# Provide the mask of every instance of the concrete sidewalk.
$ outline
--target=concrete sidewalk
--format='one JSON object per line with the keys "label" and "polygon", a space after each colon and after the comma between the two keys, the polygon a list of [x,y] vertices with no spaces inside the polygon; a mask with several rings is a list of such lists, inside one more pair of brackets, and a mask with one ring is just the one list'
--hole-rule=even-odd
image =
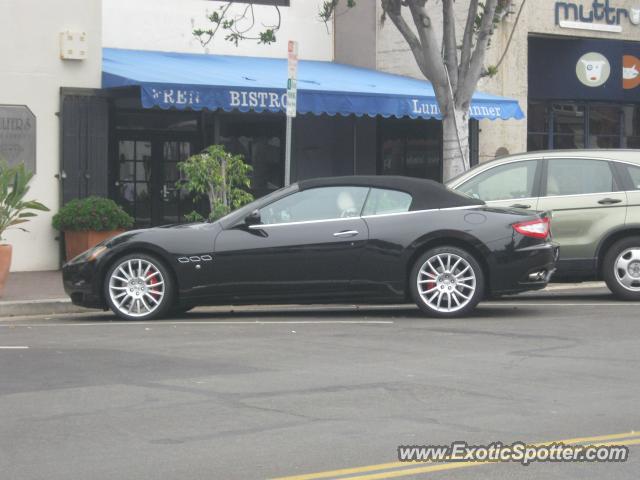
{"label": "concrete sidewalk", "polygon": [[35,272],[13,272],[9,274],[4,293],[0,299],[0,317],[26,315],[73,313],[88,311],[87,309],[73,305],[64,291],[62,280],[62,275],[60,271],[37,271]]}
{"label": "concrete sidewalk", "polygon": [[[77,313],[94,311],[73,305],[64,291],[62,280],[62,275],[60,271],[39,271],[37,272],[16,272],[10,273],[3,295],[0,299],[0,317]],[[551,284],[546,290],[522,294],[527,296],[531,295],[536,297],[548,295],[553,296],[568,290],[577,290],[605,288],[603,282],[586,282],[578,284]]]}

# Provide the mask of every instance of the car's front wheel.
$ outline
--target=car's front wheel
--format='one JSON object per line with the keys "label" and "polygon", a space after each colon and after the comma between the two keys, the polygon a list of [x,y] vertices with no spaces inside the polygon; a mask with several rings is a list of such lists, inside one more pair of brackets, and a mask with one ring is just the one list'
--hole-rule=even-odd
{"label": "car's front wheel", "polygon": [[453,246],[444,246],[431,249],[419,257],[415,263],[410,274],[410,287],[413,299],[421,310],[430,316],[439,317],[452,317],[465,315],[474,309],[483,296],[484,288],[484,277],[481,267],[476,259],[471,254],[464,250]]}
{"label": "car's front wheel", "polygon": [[104,283],[105,295],[108,305],[113,312],[120,317],[127,320],[147,320],[164,316],[172,308],[174,287],[171,274],[161,261],[151,255],[141,254],[131,254],[117,260],[107,271]]}
{"label": "car's front wheel", "polygon": [[640,300],[640,237],[630,237],[619,240],[610,247],[605,256],[603,262],[603,277],[609,289],[618,297],[625,300]]}

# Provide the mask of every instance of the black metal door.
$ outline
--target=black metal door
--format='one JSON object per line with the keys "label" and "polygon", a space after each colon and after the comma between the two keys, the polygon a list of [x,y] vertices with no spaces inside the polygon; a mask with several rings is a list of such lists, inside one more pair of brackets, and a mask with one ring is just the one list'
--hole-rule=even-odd
{"label": "black metal door", "polygon": [[121,136],[117,143],[117,158],[115,188],[116,201],[129,213],[133,216],[137,227],[145,227],[184,222],[185,216],[195,208],[191,196],[177,185],[180,175],[177,164],[195,153],[195,140],[187,137],[170,137],[166,135],[158,136],[141,134],[135,135]]}

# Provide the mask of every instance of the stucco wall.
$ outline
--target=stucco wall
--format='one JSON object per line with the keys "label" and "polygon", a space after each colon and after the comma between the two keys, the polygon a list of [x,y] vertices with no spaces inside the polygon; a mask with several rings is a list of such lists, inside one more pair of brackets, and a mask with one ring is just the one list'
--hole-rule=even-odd
{"label": "stucco wall", "polygon": [[[59,185],[55,175],[59,172],[60,134],[60,123],[56,114],[59,110],[59,87],[79,87],[96,88],[100,87],[101,67],[101,0],[0,0],[0,9],[3,19],[0,31],[0,57],[4,63],[0,77],[0,104],[26,104],[37,117],[37,173],[32,181],[29,196],[46,204],[53,211],[39,216],[25,225],[29,233],[14,230],[6,234],[6,239],[13,245],[14,251],[12,271],[56,269],[59,264],[59,245],[55,238],[58,234],[51,226],[51,215],[57,210],[59,201]],[[60,60],[59,33],[67,30],[88,32],[88,59],[81,61]]]}
{"label": "stucco wall", "polygon": [[[293,0],[290,7],[280,7],[282,17],[281,30],[276,34],[277,42],[270,45],[261,45],[251,40],[241,41],[238,47],[224,40],[224,32],[220,31],[208,48],[204,49],[192,33],[193,28],[209,28],[210,23],[204,15],[215,11],[226,2],[195,0],[103,0],[104,30],[104,47],[198,53],[208,53],[249,56],[286,57],[288,40],[298,40],[300,58],[316,60],[333,60],[333,41],[330,25],[326,26],[318,17],[321,0]],[[262,23],[268,24],[277,22],[277,14],[273,6],[263,6],[255,5],[256,18]],[[240,4],[232,6],[232,11],[240,13],[247,5]]]}
{"label": "stucco wall", "polygon": [[[555,25],[555,10],[556,0],[528,0],[514,34],[512,42],[497,75],[480,81],[478,90],[517,99],[526,115],[528,91],[527,40],[530,34],[570,36],[640,41],[640,26],[633,26],[626,19],[622,19],[623,33],[608,33],[562,28]],[[377,21],[376,63],[378,69],[400,74],[423,78],[404,39],[389,20],[383,26]],[[505,148],[511,153],[525,151],[527,144],[527,120],[490,121],[484,119],[480,124],[480,161],[494,158],[498,149]],[[495,65],[506,47],[508,38],[514,26],[515,14],[506,17],[494,34],[487,54],[486,65]],[[460,40],[463,32],[463,22],[468,8],[469,0],[458,0],[456,4],[457,30]],[[627,9],[640,8],[640,2],[636,0],[610,0],[610,6]],[[436,25],[441,25],[441,0],[429,0],[433,10],[433,20]],[[587,16],[592,5],[592,0],[575,0],[575,4],[584,6],[584,12]],[[513,0],[513,11],[517,12],[523,0]],[[379,2],[377,2],[377,19],[382,12]],[[412,25],[411,19],[407,18],[408,23]]]}

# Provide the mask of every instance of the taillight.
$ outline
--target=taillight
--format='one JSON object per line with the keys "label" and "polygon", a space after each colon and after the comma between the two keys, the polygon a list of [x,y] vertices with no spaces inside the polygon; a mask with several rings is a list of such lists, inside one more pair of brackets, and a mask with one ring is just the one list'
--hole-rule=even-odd
{"label": "taillight", "polygon": [[525,236],[536,238],[545,239],[548,237],[550,229],[550,221],[548,217],[542,218],[530,221],[513,224],[513,229],[519,233]]}

